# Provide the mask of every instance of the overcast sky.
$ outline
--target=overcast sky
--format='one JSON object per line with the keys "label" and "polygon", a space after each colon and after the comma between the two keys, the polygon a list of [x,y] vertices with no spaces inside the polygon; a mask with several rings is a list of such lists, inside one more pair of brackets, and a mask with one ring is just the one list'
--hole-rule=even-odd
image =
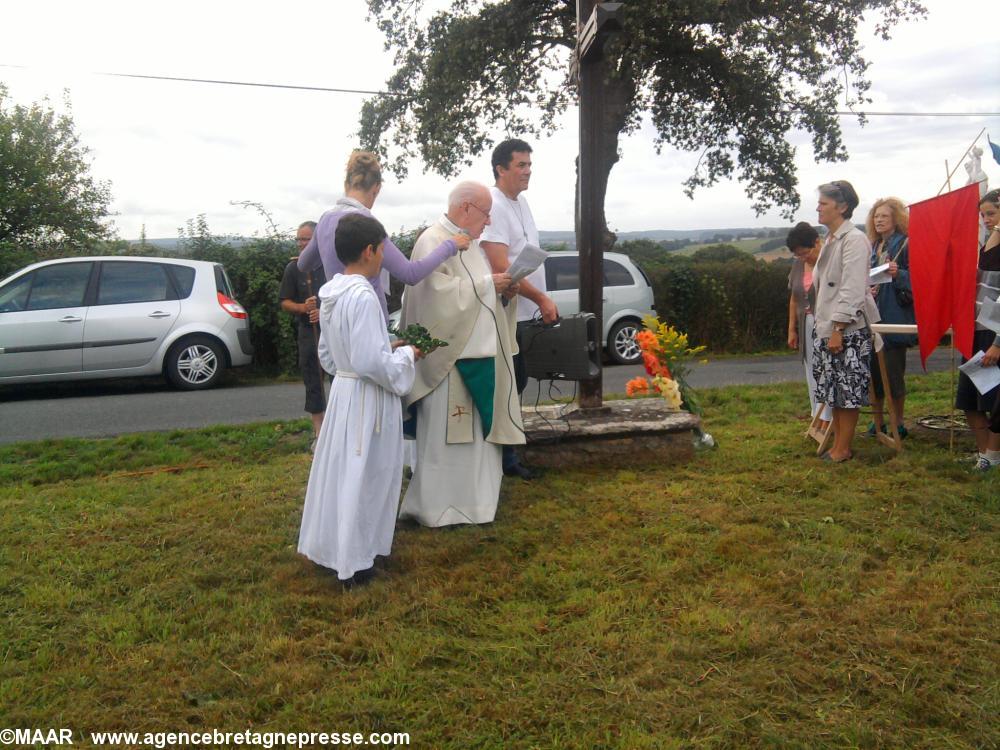
{"label": "overcast sky", "polygon": [[[360,95],[126,79],[94,75],[99,71],[380,90],[392,67],[377,29],[367,21],[364,0],[298,1],[264,5],[229,2],[31,2],[5,3],[0,31],[0,66],[0,76],[14,101],[26,104],[46,96],[61,108],[62,90],[68,89],[81,140],[91,149],[94,175],[111,181],[116,230],[123,239],[137,238],[144,225],[148,237],[174,237],[185,221],[203,213],[215,234],[249,234],[265,230],[259,215],[229,203],[246,199],[262,203],[284,229],[318,216],[340,195],[345,161],[355,142]],[[890,43],[866,34],[874,111],[1000,111],[1000,58],[981,0],[926,0],[928,19],[897,28]],[[803,202],[796,220],[815,220],[815,185],[833,179],[848,179],[858,188],[864,212],[876,197],[893,194],[911,202],[936,195],[945,179],[945,160],[954,167],[976,134],[984,127],[1000,142],[1000,117],[948,118],[873,117],[863,129],[851,118],[843,118],[844,137],[851,159],[845,164],[815,164],[807,136],[794,136]],[[777,212],[756,217],[740,185],[731,181],[686,199],[681,188],[698,155],[653,150],[651,131],[646,128],[621,143],[623,158],[612,172],[606,208],[609,226],[622,231],[787,225]],[[541,230],[567,230],[573,227],[574,164],[577,142],[574,111],[568,112],[563,129],[550,139],[534,143],[534,173],[528,197]],[[445,204],[450,181],[426,173],[418,162],[403,183],[389,175],[375,212],[391,232],[433,219]],[[484,155],[460,177],[490,182],[489,154]],[[1000,168],[985,151],[983,165],[995,188],[1000,182]],[[967,174],[960,166],[952,185],[964,185]]]}

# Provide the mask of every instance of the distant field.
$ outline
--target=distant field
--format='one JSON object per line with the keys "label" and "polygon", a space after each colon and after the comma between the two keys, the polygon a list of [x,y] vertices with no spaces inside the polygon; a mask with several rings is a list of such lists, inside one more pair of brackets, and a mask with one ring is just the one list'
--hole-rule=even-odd
{"label": "distant field", "polygon": [[[775,238],[755,238],[721,243],[709,242],[692,244],[675,251],[678,254],[689,256],[701,249],[715,245],[722,244],[726,244],[753,255],[758,254],[762,245]],[[775,257],[780,257],[787,252],[783,248],[779,248],[778,251],[768,251],[767,255],[775,254]],[[767,260],[773,260],[769,256]]]}

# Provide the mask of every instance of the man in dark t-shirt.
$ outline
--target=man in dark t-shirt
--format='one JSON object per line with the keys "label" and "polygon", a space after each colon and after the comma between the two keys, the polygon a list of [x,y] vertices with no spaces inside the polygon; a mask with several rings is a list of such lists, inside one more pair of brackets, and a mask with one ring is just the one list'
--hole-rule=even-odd
{"label": "man in dark t-shirt", "polygon": [[[321,266],[314,271],[304,272],[298,270],[295,258],[285,268],[279,291],[280,304],[282,309],[296,316],[298,351],[298,362],[306,389],[305,409],[311,416],[315,435],[318,436],[325,412],[326,401],[323,383],[323,373],[319,363],[317,351],[319,336],[319,313],[317,293],[326,280]],[[296,233],[296,241],[300,252],[304,249],[312,237],[316,222],[306,221],[299,226]]]}

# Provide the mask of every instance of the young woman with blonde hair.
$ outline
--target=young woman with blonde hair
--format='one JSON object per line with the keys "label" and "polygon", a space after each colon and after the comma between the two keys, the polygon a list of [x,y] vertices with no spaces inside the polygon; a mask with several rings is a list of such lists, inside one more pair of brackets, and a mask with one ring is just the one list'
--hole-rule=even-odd
{"label": "young woman with blonde hair", "polygon": [[[371,210],[383,184],[381,167],[375,155],[367,151],[355,150],[348,160],[344,185],[345,195],[337,201],[334,207],[323,214],[317,225],[312,239],[299,256],[298,269],[309,272],[322,264],[327,280],[343,270],[344,266],[337,257],[334,238],[340,219],[350,213],[358,212],[373,217]],[[387,238],[384,242],[382,271],[378,277],[370,280],[375,290],[385,316],[388,321],[387,299],[389,274],[407,285],[417,284],[429,275],[444,261],[469,246],[470,240],[466,235],[458,234],[443,242],[421,261],[411,261]]]}

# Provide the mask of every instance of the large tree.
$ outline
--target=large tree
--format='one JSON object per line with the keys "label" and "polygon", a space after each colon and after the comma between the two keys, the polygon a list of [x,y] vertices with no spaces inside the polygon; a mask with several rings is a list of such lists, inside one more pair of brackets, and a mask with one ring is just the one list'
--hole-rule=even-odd
{"label": "large tree", "polygon": [[87,148],[80,143],[70,111],[57,113],[47,103],[28,106],[11,103],[5,86],[0,83],[0,248],[75,248],[110,235],[107,221],[111,197],[108,184],[91,177]]}
{"label": "large tree", "polygon": [[[867,66],[857,29],[867,14],[877,19],[876,34],[885,39],[896,22],[925,13],[918,0],[862,0],[816,1],[635,0],[624,5],[624,30],[608,45],[605,84],[604,152],[599,155],[602,205],[610,172],[619,157],[618,136],[635,131],[647,115],[657,132],[657,143],[700,154],[696,168],[684,183],[688,195],[723,178],[739,177],[758,214],[776,205],[789,217],[799,205],[793,150],[787,137],[794,128],[810,132],[816,160],[838,161],[846,159],[836,109],[867,103]],[[407,160],[419,156],[432,170],[449,177],[491,146],[491,132],[539,136],[554,131],[558,117],[575,99],[573,53],[576,37],[576,0],[453,0],[448,9],[427,17],[423,0],[368,0],[369,7],[395,56],[397,70],[388,82],[388,95],[370,99],[363,104],[360,133],[366,146],[384,153],[392,170],[405,176]]]}

